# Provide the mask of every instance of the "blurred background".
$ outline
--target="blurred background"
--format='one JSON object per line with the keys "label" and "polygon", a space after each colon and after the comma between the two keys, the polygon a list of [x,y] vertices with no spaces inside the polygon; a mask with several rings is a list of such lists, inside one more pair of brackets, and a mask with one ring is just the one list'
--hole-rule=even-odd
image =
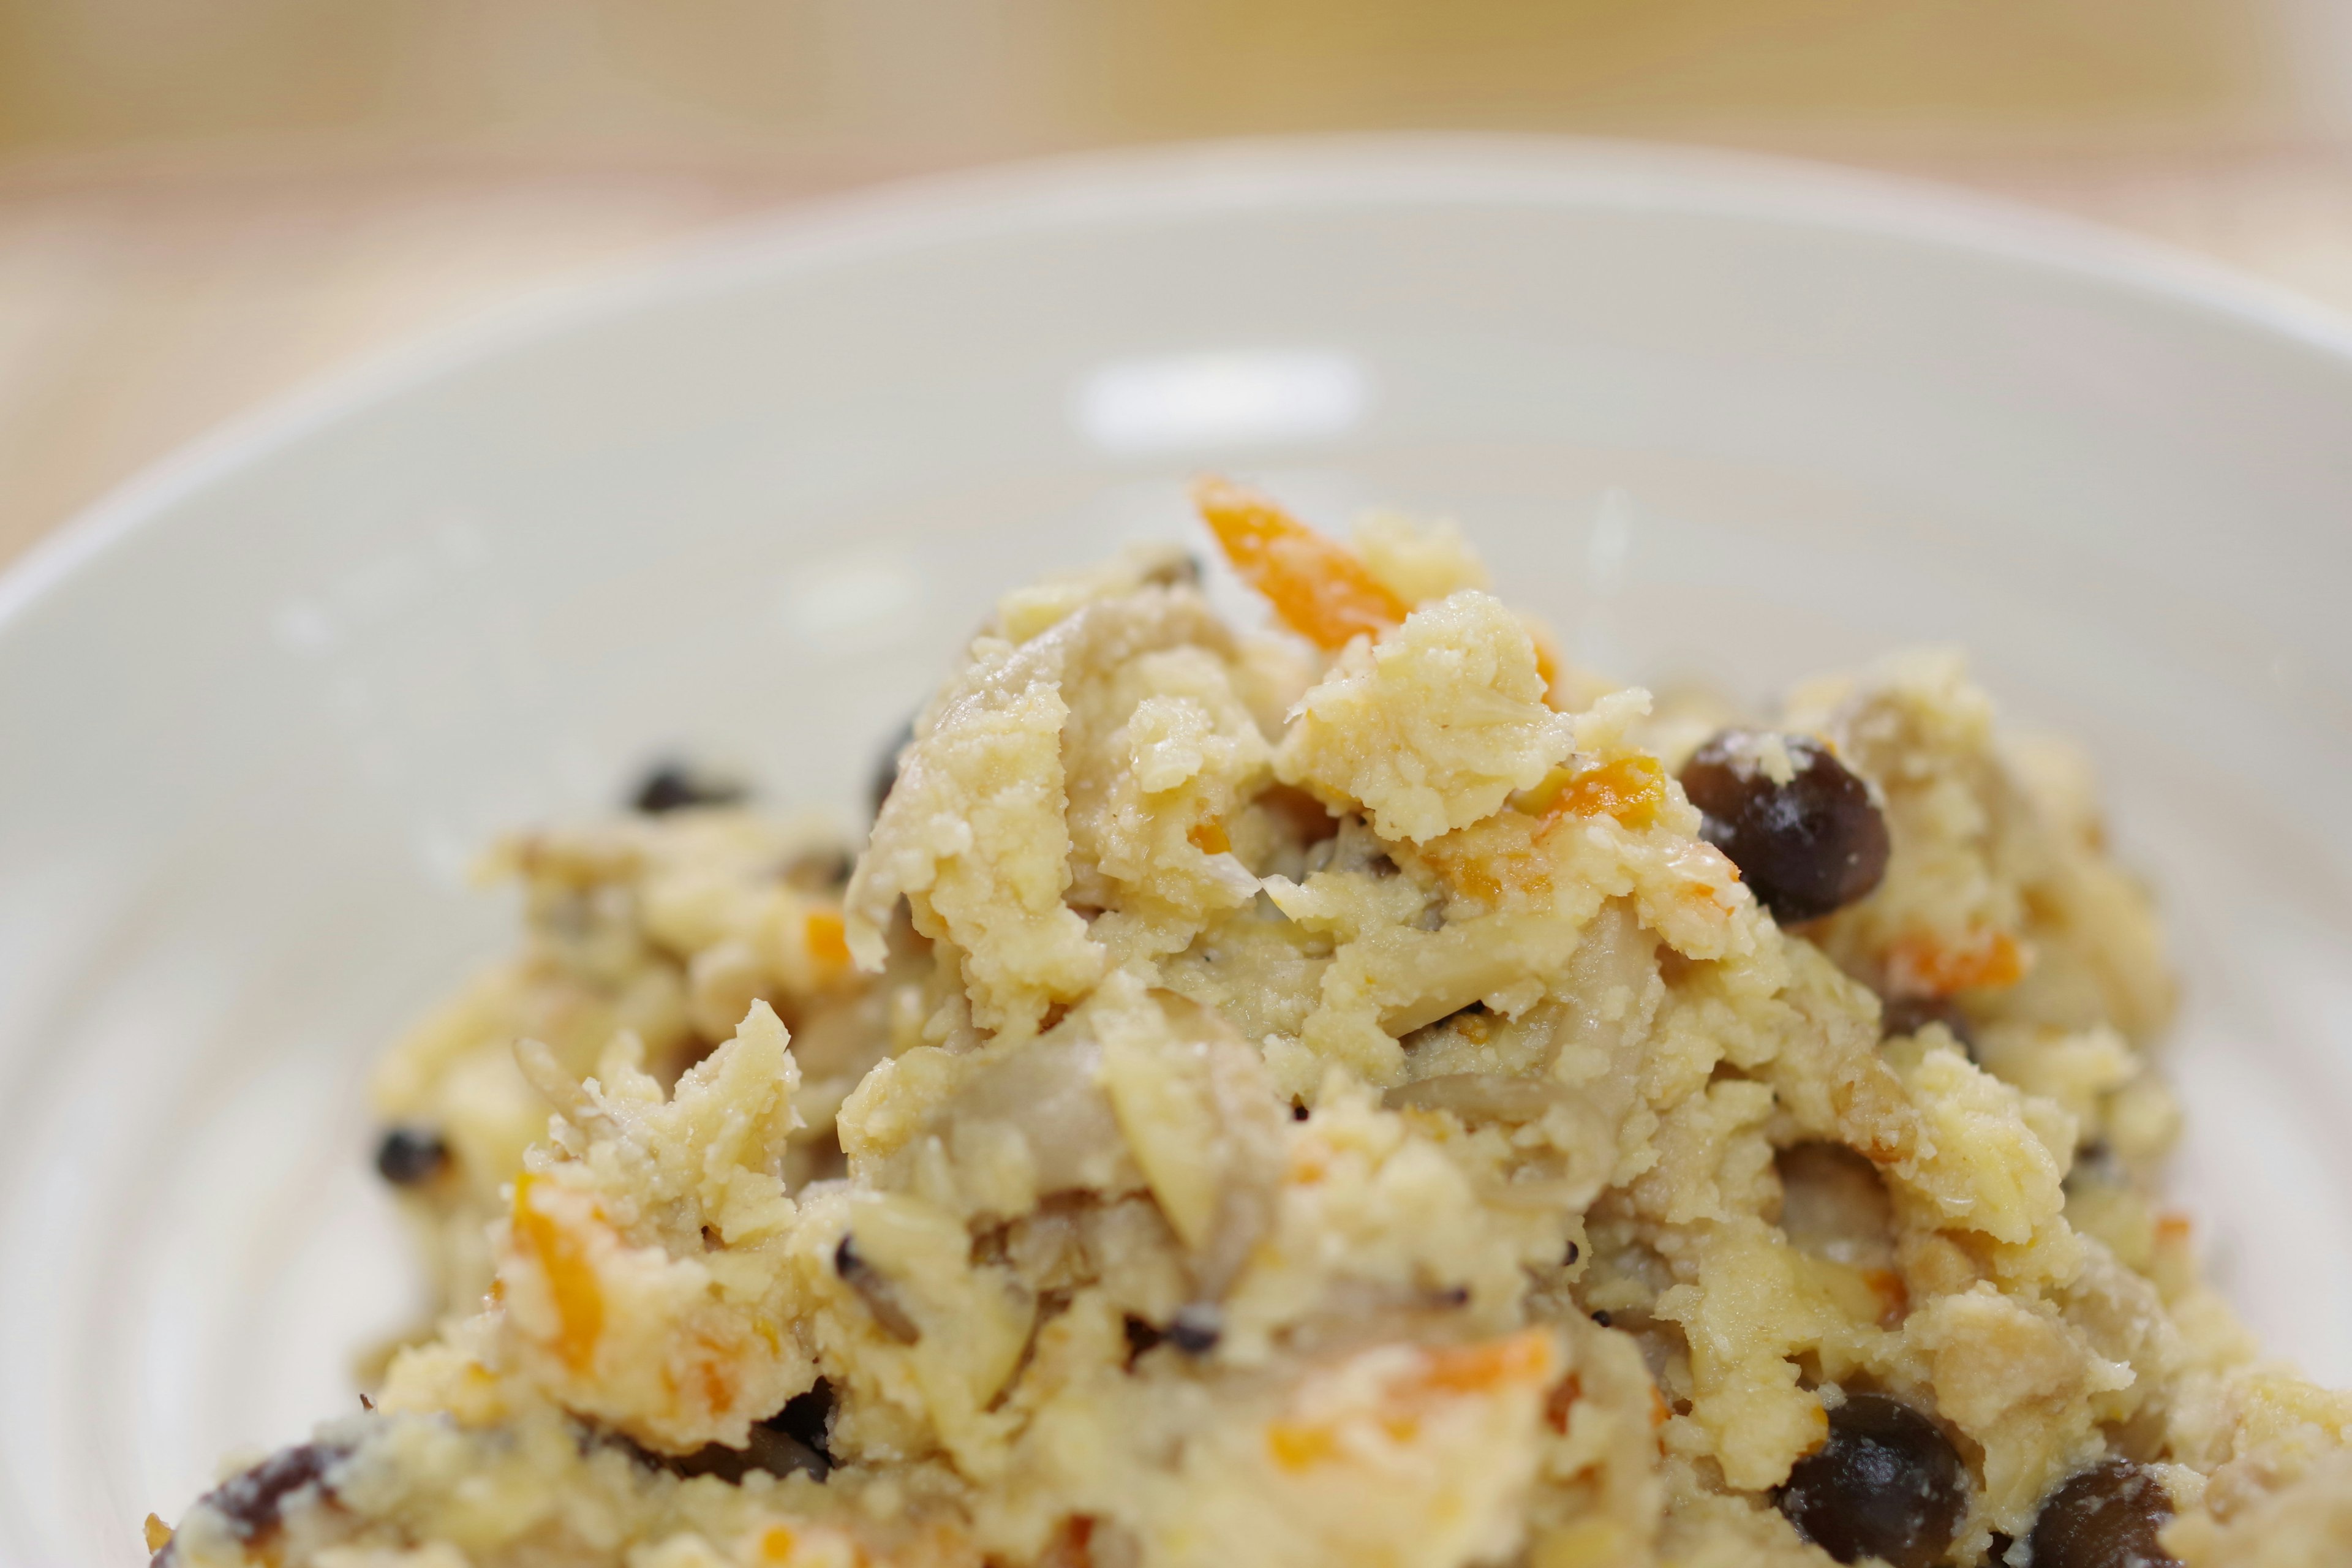
{"label": "blurred background", "polygon": [[1381,129],[1515,130],[1645,137],[1786,153],[1946,181],[2110,223],[2211,255],[2352,310],[2352,0],[0,0],[0,563],[153,457],[310,374],[554,279],[628,267],[763,211],[863,182],[1034,154],[1170,139]]}

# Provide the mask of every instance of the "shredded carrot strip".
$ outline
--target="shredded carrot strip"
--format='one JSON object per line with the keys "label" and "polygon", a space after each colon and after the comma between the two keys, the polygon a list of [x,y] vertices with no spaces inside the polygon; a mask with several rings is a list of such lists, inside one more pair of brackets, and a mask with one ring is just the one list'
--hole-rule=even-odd
{"label": "shredded carrot strip", "polygon": [[1240,577],[1266,597],[1284,622],[1320,647],[1336,650],[1359,635],[1374,637],[1404,620],[1410,607],[1375,579],[1352,552],[1306,526],[1263,495],[1222,479],[1203,478],[1192,487],[1194,503]]}
{"label": "shredded carrot strip", "polygon": [[1549,1374],[1553,1363],[1553,1347],[1549,1337],[1540,1330],[1532,1330],[1468,1346],[1435,1348],[1428,1352],[1419,1381],[1427,1388],[1454,1394],[1485,1393],[1511,1383],[1541,1381]]}
{"label": "shredded carrot strip", "polygon": [[1335,1434],[1326,1426],[1276,1421],[1267,1430],[1268,1446],[1276,1463],[1285,1469],[1294,1472],[1302,1470],[1332,1457],[1338,1447]]}
{"label": "shredded carrot strip", "polygon": [[734,1377],[723,1361],[717,1359],[705,1359],[698,1363],[703,1394],[708,1409],[714,1413],[725,1413],[732,1408],[736,1391]]}
{"label": "shredded carrot strip", "polygon": [[516,1233],[536,1256],[548,1282],[560,1323],[556,1347],[559,1357],[575,1371],[583,1369],[592,1359],[604,1325],[604,1304],[594,1271],[579,1239],[551,1215],[539,1209],[530,1199],[537,1177],[528,1172],[518,1174],[514,1184],[513,1218]]}
{"label": "shredded carrot strip", "polygon": [[807,914],[804,921],[806,942],[812,957],[829,968],[846,968],[852,960],[846,942],[844,917],[838,911],[829,909],[818,909]]}
{"label": "shredded carrot strip", "polygon": [[2008,987],[2016,984],[2026,972],[2026,954],[2015,937],[2004,931],[1980,926],[1958,943],[1947,945],[1933,933],[1921,933],[1900,940],[1890,949],[1887,963],[1890,980],[1898,991],[1940,996],[1964,990]]}
{"label": "shredded carrot strip", "polygon": [[1664,769],[1658,758],[1645,753],[1628,754],[1577,777],[1567,791],[1570,809],[1587,816],[1607,815],[1630,828],[1648,827],[1664,802]]}
{"label": "shredded carrot strip", "polygon": [[1664,764],[1655,756],[1636,752],[1575,773],[1557,771],[1525,797],[1527,809],[1549,821],[1567,815],[1588,816],[1606,816],[1635,830],[1651,826],[1665,800]]}
{"label": "shredded carrot strip", "polygon": [[1572,1371],[1549,1392],[1545,1407],[1545,1419],[1555,1432],[1566,1435],[1575,1404],[1582,1397],[1580,1378]]}

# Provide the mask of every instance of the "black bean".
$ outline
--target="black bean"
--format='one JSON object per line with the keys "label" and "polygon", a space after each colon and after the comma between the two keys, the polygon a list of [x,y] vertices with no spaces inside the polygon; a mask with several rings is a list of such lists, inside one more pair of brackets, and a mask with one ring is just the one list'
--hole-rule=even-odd
{"label": "black bean", "polygon": [[2161,1549],[2158,1533],[2174,1513],[2168,1494],[2149,1471],[2127,1460],[2113,1458],[2075,1475],[2054,1489],[2044,1500],[2029,1539],[2033,1568],[2179,1568],[2178,1561]]}
{"label": "black bean", "polygon": [[1913,1036],[1932,1024],[1940,1024],[1951,1034],[1972,1062],[1977,1060],[1976,1040],[1967,1019],[1957,1005],[1948,998],[1916,996],[1886,998],[1882,1005],[1882,1039]]}
{"label": "black bean", "polygon": [[904,1306],[893,1283],[857,1252],[852,1237],[845,1234],[836,1247],[834,1260],[837,1274],[860,1298],[881,1329],[901,1343],[913,1343],[920,1338],[921,1329]]}
{"label": "black bean", "polygon": [[887,745],[876,769],[870,787],[870,797],[874,814],[877,816],[897,783],[902,753],[912,744],[915,737],[915,719],[910,716]]}
{"label": "black bean", "polygon": [[1213,1350],[1222,1338],[1222,1313],[1214,1304],[1197,1302],[1180,1307],[1172,1316],[1166,1332],[1167,1339],[1188,1355],[1203,1355]]}
{"label": "black bean", "polygon": [[1816,918],[1866,896],[1882,879],[1890,849],[1885,819],[1867,785],[1817,742],[1797,733],[1779,736],[1793,773],[1786,784],[1777,783],[1767,773],[1761,754],[1770,737],[1756,731],[1724,731],[1701,746],[1679,775],[1686,795],[1703,815],[1701,836],[1734,861],[1757,898],[1784,924]]}
{"label": "black bean", "polygon": [[1311,1113],[1309,1109],[1304,1102],[1294,1102],[1291,1109],[1293,1121],[1303,1121],[1308,1120]]}
{"label": "black bean", "polygon": [[1928,1568],[1948,1550],[1968,1502],[1968,1473],[1952,1442],[1935,1421],[1898,1400],[1876,1394],[1854,1394],[1829,1415],[1829,1436],[1823,1445],[1797,1462],[1786,1484],[1774,1494],[1775,1504],[1801,1534],[1843,1563],[1877,1557],[1897,1568]]}
{"label": "black bean", "polygon": [[1599,1326],[1605,1328],[1611,1327],[1612,1321],[1612,1314],[1604,1310],[1598,1310],[1590,1313],[1591,1321]]}
{"label": "black bean", "polygon": [[1579,1261],[1580,1255],[1580,1247],[1576,1241],[1570,1241],[1568,1245],[1562,1267],[1572,1267]]}
{"label": "black bean", "polygon": [[630,798],[631,807],[641,814],[659,815],[685,808],[740,804],[749,793],[741,784],[701,773],[680,761],[664,761],[650,769]]}
{"label": "black bean", "polygon": [[200,1498],[198,1506],[219,1514],[230,1534],[242,1542],[252,1542],[273,1534],[282,1526],[286,1501],[305,1488],[316,1487],[322,1497],[332,1499],[334,1490],[326,1479],[329,1470],[350,1453],[348,1447],[334,1444],[307,1443],[279,1451]]}
{"label": "black bean", "polygon": [[415,1186],[430,1181],[447,1167],[451,1154],[442,1135],[431,1127],[401,1124],[386,1131],[379,1142],[374,1162],[377,1172],[385,1182],[397,1186]]}

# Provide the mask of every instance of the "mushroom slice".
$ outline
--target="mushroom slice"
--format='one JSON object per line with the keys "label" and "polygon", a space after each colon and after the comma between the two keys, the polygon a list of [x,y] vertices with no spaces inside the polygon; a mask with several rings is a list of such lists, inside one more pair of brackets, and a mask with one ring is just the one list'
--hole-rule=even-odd
{"label": "mushroom slice", "polygon": [[1104,1034],[1103,1080],[1119,1125],[1160,1208],[1189,1254],[1197,1300],[1221,1300],[1272,1223],[1288,1117],[1258,1056],[1216,1013],[1170,990],[1153,989],[1135,1005],[1106,1008],[1097,1021]]}

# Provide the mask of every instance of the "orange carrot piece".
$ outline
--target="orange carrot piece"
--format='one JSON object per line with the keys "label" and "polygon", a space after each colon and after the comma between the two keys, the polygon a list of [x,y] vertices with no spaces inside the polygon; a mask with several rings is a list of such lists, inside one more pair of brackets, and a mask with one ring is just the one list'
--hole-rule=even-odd
{"label": "orange carrot piece", "polygon": [[1188,832],[1188,841],[1205,854],[1213,855],[1227,853],[1232,848],[1229,835],[1222,824],[1213,819],[1195,824]]}
{"label": "orange carrot piece", "polygon": [[1586,816],[1606,816],[1629,827],[1640,830],[1651,825],[1665,801],[1665,774],[1662,763],[1652,754],[1634,752],[1600,765],[1575,771],[1558,769],[1519,800],[1521,807],[1549,822],[1569,815]]}
{"label": "orange carrot piece", "polygon": [[1502,1338],[1465,1346],[1438,1348],[1429,1351],[1419,1381],[1427,1388],[1452,1394],[1486,1393],[1511,1383],[1541,1381],[1549,1377],[1555,1356],[1550,1338],[1540,1330],[1529,1330]]}
{"label": "orange carrot piece", "polygon": [[1404,620],[1410,607],[1374,578],[1352,551],[1307,527],[1264,495],[1222,479],[1203,477],[1192,489],[1194,503],[1238,574],[1269,601],[1285,624],[1324,648],[1337,650],[1359,634],[1373,637]]}
{"label": "orange carrot piece", "polygon": [[1294,1474],[1332,1458],[1339,1449],[1335,1433],[1327,1426],[1277,1421],[1267,1428],[1268,1447],[1278,1467]]}
{"label": "orange carrot piece", "polygon": [[2001,988],[2017,984],[2027,969],[2027,955],[2014,935],[1996,928],[1977,927],[1958,943],[1947,945],[1932,933],[1917,933],[1896,942],[1886,957],[1889,980],[1899,993],[1944,996],[1962,990]]}
{"label": "orange carrot piece", "polygon": [[538,1259],[546,1277],[560,1323],[555,1350],[562,1360],[575,1371],[583,1370],[592,1359],[604,1325],[604,1303],[594,1270],[578,1237],[531,1201],[531,1193],[538,1177],[524,1172],[514,1182],[513,1219],[517,1233]]}
{"label": "orange carrot piece", "polygon": [[1572,1370],[1548,1393],[1545,1408],[1545,1420],[1556,1433],[1566,1435],[1575,1405],[1582,1396],[1580,1379]]}
{"label": "orange carrot piece", "polygon": [[808,948],[813,958],[829,969],[847,969],[852,960],[846,942],[844,917],[835,910],[822,908],[809,911],[804,920],[804,931]]}
{"label": "orange carrot piece", "polygon": [[1562,795],[1567,809],[1583,816],[1608,816],[1630,828],[1648,827],[1665,801],[1664,771],[1658,758],[1645,753],[1630,753],[1573,778]]}

